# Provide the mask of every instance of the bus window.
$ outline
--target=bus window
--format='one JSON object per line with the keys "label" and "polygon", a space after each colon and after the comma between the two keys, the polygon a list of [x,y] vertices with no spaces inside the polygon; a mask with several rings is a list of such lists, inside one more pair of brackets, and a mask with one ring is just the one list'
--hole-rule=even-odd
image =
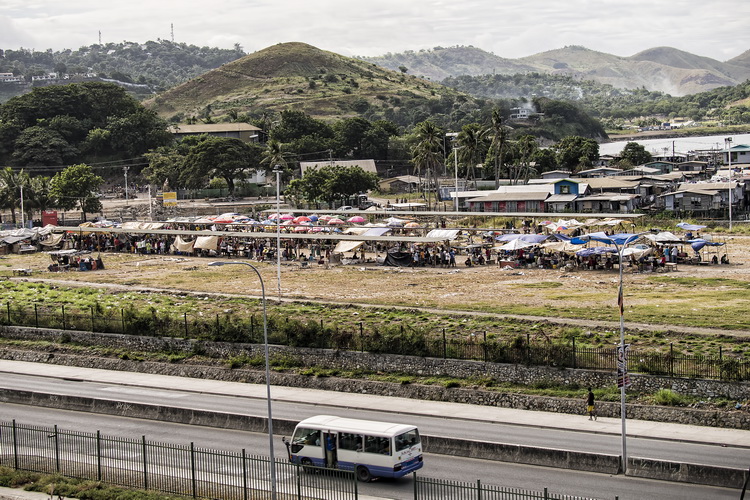
{"label": "bus window", "polygon": [[361,434],[345,433],[339,433],[339,449],[352,451],[361,452],[363,448],[362,447],[363,436]]}
{"label": "bus window", "polygon": [[320,446],[321,441],[320,438],[320,431],[316,429],[301,428],[297,428],[294,434],[292,444],[302,444],[306,446]]}
{"label": "bus window", "polygon": [[365,452],[369,453],[373,453],[385,455],[391,455],[390,444],[390,439],[386,437],[365,436]]}
{"label": "bus window", "polygon": [[398,435],[395,439],[396,445],[396,451],[401,451],[407,449],[416,444],[420,444],[420,439],[419,434],[417,429]]}

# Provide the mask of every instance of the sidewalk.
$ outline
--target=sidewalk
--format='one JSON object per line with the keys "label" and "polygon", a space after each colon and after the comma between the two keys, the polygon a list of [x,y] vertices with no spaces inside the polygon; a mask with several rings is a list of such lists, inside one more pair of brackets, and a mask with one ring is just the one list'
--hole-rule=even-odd
{"label": "sidewalk", "polygon": [[[378,410],[387,407],[396,413],[501,423],[525,426],[593,432],[604,434],[621,435],[621,423],[619,418],[599,417],[598,421],[589,421],[586,416],[432,401],[417,401],[406,398],[350,393],[342,393],[300,388],[273,386],[271,392],[273,400],[300,403],[310,403],[320,406],[341,407]],[[239,383],[132,372],[128,372],[127,381],[123,382],[122,372],[76,367],[44,364],[44,376],[130,386],[181,390],[182,391],[266,399],[266,385]],[[717,444],[750,448],[750,431],[627,419],[627,432],[629,436],[698,443]],[[20,361],[0,360],[0,372],[39,375],[40,364]]]}
{"label": "sidewalk", "polygon": [[61,498],[65,500],[69,500],[68,497],[60,497],[54,496],[50,497],[50,495],[45,493],[26,491],[18,488],[0,487],[0,500],[48,500],[51,498],[54,500]]}

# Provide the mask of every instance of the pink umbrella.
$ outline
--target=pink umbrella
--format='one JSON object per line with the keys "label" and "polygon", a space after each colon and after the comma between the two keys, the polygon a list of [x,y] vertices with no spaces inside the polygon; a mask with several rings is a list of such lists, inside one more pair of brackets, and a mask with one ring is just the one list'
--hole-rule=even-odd
{"label": "pink umbrella", "polygon": [[357,215],[347,219],[348,222],[353,223],[362,223],[366,222],[366,219],[364,217]]}
{"label": "pink umbrella", "polygon": [[275,220],[279,218],[281,216],[277,213],[269,215],[268,220]]}
{"label": "pink umbrella", "polygon": [[342,220],[338,218],[333,218],[328,221],[329,226],[330,225],[337,225],[344,224],[346,223]]}
{"label": "pink umbrella", "polygon": [[310,222],[311,220],[309,217],[305,216],[298,216],[293,219],[293,222],[297,223],[306,222]]}
{"label": "pink umbrella", "polygon": [[291,214],[282,214],[280,218],[283,220],[288,221],[290,221],[294,219],[294,216]]}

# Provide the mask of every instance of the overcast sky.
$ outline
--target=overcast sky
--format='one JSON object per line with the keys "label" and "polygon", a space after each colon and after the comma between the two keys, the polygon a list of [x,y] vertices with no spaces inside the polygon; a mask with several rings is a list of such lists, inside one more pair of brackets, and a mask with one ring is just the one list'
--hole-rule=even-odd
{"label": "overcast sky", "polygon": [[172,38],[170,25],[174,24],[174,41],[197,45],[230,48],[239,43],[246,52],[253,52],[281,42],[298,41],[347,56],[371,56],[444,46],[472,45],[502,57],[517,58],[570,45],[581,45],[590,49],[621,56],[629,56],[651,47],[668,46],[724,62],[750,49],[749,4],[744,0],[537,0],[533,1],[503,0],[225,0],[221,1],[173,0],[0,0],[0,48],[71,49],[98,43],[100,30],[102,43],[127,41],[138,42]]}

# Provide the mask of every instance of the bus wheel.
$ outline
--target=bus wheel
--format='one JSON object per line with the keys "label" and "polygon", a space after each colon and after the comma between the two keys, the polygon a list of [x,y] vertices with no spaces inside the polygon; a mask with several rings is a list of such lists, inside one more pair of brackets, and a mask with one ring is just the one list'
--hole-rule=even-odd
{"label": "bus wheel", "polygon": [[367,467],[363,466],[357,466],[356,471],[357,479],[362,482],[370,482],[372,479],[371,473],[369,471]]}
{"label": "bus wheel", "polygon": [[307,473],[313,473],[314,471],[313,464],[310,458],[302,458],[301,460],[301,464],[303,468],[303,471]]}

